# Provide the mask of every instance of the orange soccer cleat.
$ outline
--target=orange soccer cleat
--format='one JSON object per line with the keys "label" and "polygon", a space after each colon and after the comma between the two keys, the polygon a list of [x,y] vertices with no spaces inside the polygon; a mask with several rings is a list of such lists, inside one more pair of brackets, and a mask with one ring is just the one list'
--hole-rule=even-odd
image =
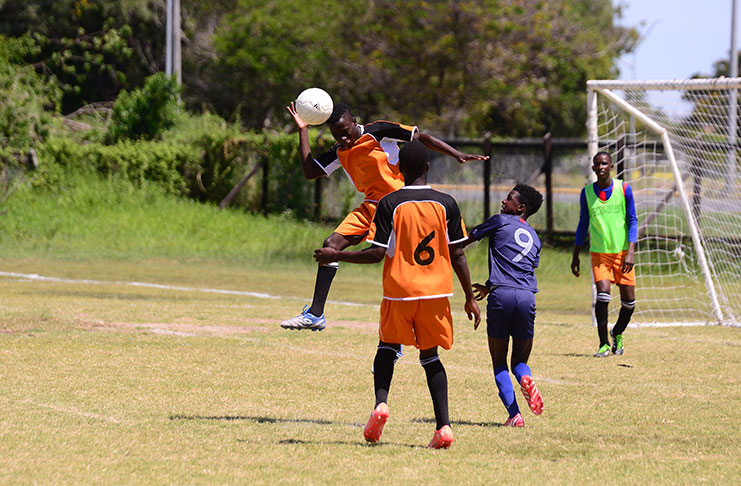
{"label": "orange soccer cleat", "polygon": [[365,440],[371,443],[375,443],[379,441],[385,424],[389,417],[389,409],[386,403],[383,402],[378,404],[371,414],[369,419],[364,429],[364,436]]}
{"label": "orange soccer cleat", "polygon": [[526,375],[522,377],[521,384],[521,390],[528,403],[528,406],[535,415],[539,415],[543,412],[544,404],[543,399],[531,376]]}
{"label": "orange soccer cleat", "polygon": [[434,435],[431,441],[427,447],[429,448],[438,449],[442,448],[446,449],[450,447],[454,440],[452,430],[449,425],[445,425],[439,429],[435,431]]}
{"label": "orange soccer cleat", "polygon": [[524,427],[524,420],[521,414],[519,413],[513,417],[507,419],[504,424],[505,427]]}

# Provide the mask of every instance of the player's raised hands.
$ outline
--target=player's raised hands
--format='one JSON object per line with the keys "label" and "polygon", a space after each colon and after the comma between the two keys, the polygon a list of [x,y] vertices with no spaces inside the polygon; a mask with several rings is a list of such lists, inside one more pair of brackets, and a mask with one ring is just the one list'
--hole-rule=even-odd
{"label": "player's raised hands", "polygon": [[309,124],[300,117],[297,112],[295,106],[295,102],[292,101],[289,106],[285,107],[288,111],[293,117],[295,122],[299,129],[308,128]]}

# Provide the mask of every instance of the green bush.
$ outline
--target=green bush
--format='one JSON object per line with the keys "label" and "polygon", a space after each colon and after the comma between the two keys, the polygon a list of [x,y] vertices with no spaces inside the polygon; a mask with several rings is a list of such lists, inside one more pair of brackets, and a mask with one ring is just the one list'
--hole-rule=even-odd
{"label": "green bush", "polygon": [[[185,168],[188,172],[182,174],[188,185],[188,194],[197,200],[219,203],[246,174],[259,165],[258,172],[247,182],[230,206],[240,207],[252,212],[281,213],[288,211],[302,218],[313,215],[314,183],[306,180],[300,167],[298,135],[273,132],[242,132],[238,126],[229,124],[213,114],[195,117],[183,117],[174,128],[162,136],[163,141],[196,147],[201,154],[197,164]],[[332,137],[323,137],[317,141],[315,151],[323,150],[333,143]]]}
{"label": "green bush", "polygon": [[139,186],[149,182],[159,187],[166,193],[176,195],[186,195],[189,187],[182,174],[189,172],[189,167],[198,165],[199,151],[191,146],[160,142],[142,141],[137,142],[127,141],[109,146],[98,143],[81,145],[65,138],[52,138],[44,145],[41,155],[42,165],[37,184],[43,184],[53,188],[64,182],[66,172],[83,173],[96,173],[105,178],[119,178]]}
{"label": "green bush", "polygon": [[165,130],[173,126],[182,110],[182,106],[179,97],[181,88],[174,77],[159,73],[146,78],[144,87],[130,92],[122,91],[114,104],[110,127],[105,139],[112,144],[120,140],[155,139]]}

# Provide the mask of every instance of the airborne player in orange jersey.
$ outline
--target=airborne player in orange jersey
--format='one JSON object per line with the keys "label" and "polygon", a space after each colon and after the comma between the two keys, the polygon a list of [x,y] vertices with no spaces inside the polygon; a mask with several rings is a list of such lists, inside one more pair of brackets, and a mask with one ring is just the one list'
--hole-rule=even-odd
{"label": "airborne player in orange jersey", "polygon": [[[473,160],[485,160],[486,156],[462,153],[441,140],[428,134],[419,132],[417,127],[386,121],[377,121],[363,125],[356,123],[349,106],[341,103],[335,105],[327,124],[337,143],[328,151],[314,158],[311,153],[308,135],[308,125],[296,112],[292,102],[287,108],[298,128],[302,170],[306,178],[310,180],[329,175],[335,170],[342,167],[358,191],[365,195],[365,200],[347,216],[329,237],[325,239],[323,246],[339,251],[362,242],[366,238],[379,200],[384,196],[403,187],[404,181],[397,165],[399,149],[397,143],[418,140],[428,148],[455,158],[460,164]],[[332,281],[337,271],[337,263],[319,264],[312,303],[304,308],[302,313],[281,323],[282,328],[297,330],[308,329],[321,332],[326,326],[324,309]]]}

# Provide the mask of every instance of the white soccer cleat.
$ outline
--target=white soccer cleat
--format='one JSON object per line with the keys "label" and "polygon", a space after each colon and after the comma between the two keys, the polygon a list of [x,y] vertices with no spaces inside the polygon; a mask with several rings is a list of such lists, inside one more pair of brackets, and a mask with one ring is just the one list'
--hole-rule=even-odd
{"label": "white soccer cleat", "polygon": [[300,330],[309,329],[313,331],[322,331],[326,325],[326,320],[323,314],[317,317],[308,312],[308,306],[304,306],[301,314],[293,318],[285,320],[281,323],[281,327],[285,329],[296,330]]}

